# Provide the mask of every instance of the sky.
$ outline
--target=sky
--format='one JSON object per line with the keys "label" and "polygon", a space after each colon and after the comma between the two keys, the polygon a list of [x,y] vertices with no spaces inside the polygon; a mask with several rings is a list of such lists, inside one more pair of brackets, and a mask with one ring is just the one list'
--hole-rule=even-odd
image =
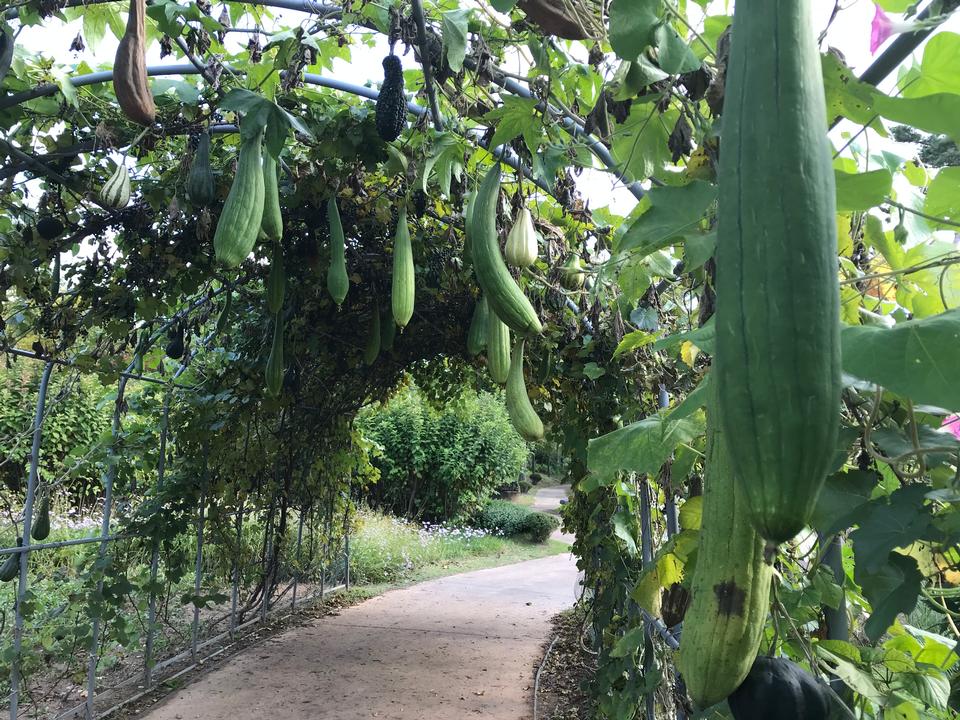
{"label": "sky", "polygon": [[[840,0],[841,8],[825,39],[824,46],[834,47],[842,52],[848,63],[859,75],[874,59],[870,52],[870,27],[875,7],[870,0]],[[26,28],[17,40],[23,47],[59,58],[61,62],[86,62],[93,67],[111,61],[118,41],[108,32],[103,42],[95,48],[88,47],[83,53],[70,53],[68,47],[82,27],[81,19],[66,24]],[[592,207],[609,206],[613,211],[626,215],[636,203],[635,198],[608,174],[588,171],[581,176],[578,186]],[[332,76],[355,83],[378,82],[382,79],[381,59],[386,53],[386,40],[378,35],[375,48],[355,46],[350,62],[336,61]],[[815,0],[815,26],[818,32],[826,26],[834,5],[833,0]],[[277,27],[296,25],[305,19],[306,14],[292,11],[274,10]],[[172,62],[159,59],[159,49],[155,43],[148,58],[148,65]],[[944,25],[944,29],[960,32],[960,13]],[[723,0],[717,0],[708,9],[712,12],[724,13],[729,4]],[[219,17],[221,6],[215,5],[212,12],[213,17]],[[406,66],[413,62],[412,54],[402,59]],[[835,142],[844,129],[841,125],[834,133]],[[888,81],[884,89],[889,90],[892,83]],[[234,35],[238,40],[246,36]]]}

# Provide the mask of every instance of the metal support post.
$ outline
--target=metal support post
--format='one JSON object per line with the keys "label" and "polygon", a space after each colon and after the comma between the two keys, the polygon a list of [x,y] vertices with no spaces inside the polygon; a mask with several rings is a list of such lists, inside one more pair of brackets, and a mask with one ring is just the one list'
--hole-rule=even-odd
{"label": "metal support post", "polygon": [[30,465],[22,531],[25,550],[20,553],[19,580],[16,595],[13,646],[13,657],[10,674],[11,689],[10,702],[10,720],[17,720],[21,676],[20,669],[24,622],[22,607],[28,586],[28,565],[32,527],[33,509],[39,477],[39,459],[46,398],[54,363],[47,362],[44,367],[39,387],[33,426]]}
{"label": "metal support post", "polygon": [[[98,560],[102,561],[105,558],[109,541],[110,520],[113,498],[113,487],[116,477],[119,458],[115,456],[116,444],[118,440],[127,378],[122,376],[118,383],[118,389],[113,413],[111,443],[108,453],[107,465],[104,477],[104,507],[101,528],[101,541],[98,552]],[[87,695],[85,705],[85,720],[93,720],[95,715],[94,706],[96,687],[96,672],[99,656],[100,617],[95,615],[92,619],[92,632],[87,674]],[[102,577],[97,583],[96,592],[98,596],[102,594],[104,584]]]}

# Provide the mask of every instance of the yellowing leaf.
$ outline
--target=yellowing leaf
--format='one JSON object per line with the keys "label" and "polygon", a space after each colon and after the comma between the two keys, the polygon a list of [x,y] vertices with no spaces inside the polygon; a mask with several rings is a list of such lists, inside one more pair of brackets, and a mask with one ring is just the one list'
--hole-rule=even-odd
{"label": "yellowing leaf", "polygon": [[681,347],[681,358],[684,363],[693,368],[696,358],[700,352],[699,348],[690,341],[684,341]]}
{"label": "yellowing leaf", "polygon": [[703,496],[695,496],[686,500],[679,510],[679,523],[681,528],[685,530],[698,530],[701,526]]}
{"label": "yellowing leaf", "polygon": [[905,701],[893,708],[888,709],[884,714],[885,717],[894,720],[919,720],[919,715],[914,707],[911,703]]}

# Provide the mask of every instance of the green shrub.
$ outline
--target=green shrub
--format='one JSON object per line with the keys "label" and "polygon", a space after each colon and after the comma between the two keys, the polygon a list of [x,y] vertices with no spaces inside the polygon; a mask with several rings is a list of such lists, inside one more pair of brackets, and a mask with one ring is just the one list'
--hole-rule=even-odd
{"label": "green shrub", "polygon": [[500,395],[466,391],[456,400],[438,409],[431,405],[422,392],[413,385],[385,404],[366,411],[360,418],[360,426],[365,436],[377,445],[372,461],[380,472],[380,480],[370,487],[366,499],[372,505],[396,515],[432,520],[462,520],[471,516],[488,500],[497,488],[509,482],[514,485],[528,455],[527,445],[513,428]]}
{"label": "green shrub", "polygon": [[528,480],[524,479],[520,479],[516,484],[517,489],[521,493],[525,493],[529,491],[533,487],[532,483]]}
{"label": "green shrub", "polygon": [[485,505],[475,520],[475,525],[481,529],[502,534],[508,536],[518,535],[525,532],[527,519],[533,513],[526,508],[503,500],[492,500]]}
{"label": "green shrub", "polygon": [[542,481],[543,477],[540,473],[536,472],[532,472],[529,476],[529,480],[532,485],[538,484]]}
{"label": "green shrub", "polygon": [[525,536],[535,542],[542,543],[547,541],[554,530],[558,528],[560,523],[555,517],[545,513],[533,511],[525,507],[503,500],[493,500],[488,502],[474,520],[475,526],[487,531],[508,536]]}
{"label": "green shrub", "polygon": [[532,541],[540,543],[546,542],[554,531],[560,527],[560,522],[555,516],[541,512],[531,512],[526,518],[524,526],[525,531],[529,536]]}

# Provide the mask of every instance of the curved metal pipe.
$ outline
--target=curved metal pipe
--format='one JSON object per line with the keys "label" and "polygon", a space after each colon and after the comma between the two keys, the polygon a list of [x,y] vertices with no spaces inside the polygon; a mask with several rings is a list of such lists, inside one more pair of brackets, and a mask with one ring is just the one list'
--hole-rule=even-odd
{"label": "curved metal pipe", "polygon": [[[373,101],[378,98],[379,92],[375,89],[312,73],[304,73],[304,82],[344,92]],[[553,195],[548,185],[533,174],[511,150],[504,145],[493,149],[485,148],[500,160],[511,167],[548,194]],[[0,109],[5,109],[36,98],[54,94],[59,90],[59,86],[51,83],[0,98]],[[197,75],[201,72],[192,64],[185,63],[170,65],[148,66],[147,73],[150,77],[175,75]],[[113,71],[100,71],[75,77],[69,79],[74,88],[112,81]],[[430,111],[412,102],[407,102],[407,111],[418,117]],[[236,126],[227,124],[212,126],[211,130],[218,133],[236,132]],[[462,135],[470,140],[470,133]]]}

